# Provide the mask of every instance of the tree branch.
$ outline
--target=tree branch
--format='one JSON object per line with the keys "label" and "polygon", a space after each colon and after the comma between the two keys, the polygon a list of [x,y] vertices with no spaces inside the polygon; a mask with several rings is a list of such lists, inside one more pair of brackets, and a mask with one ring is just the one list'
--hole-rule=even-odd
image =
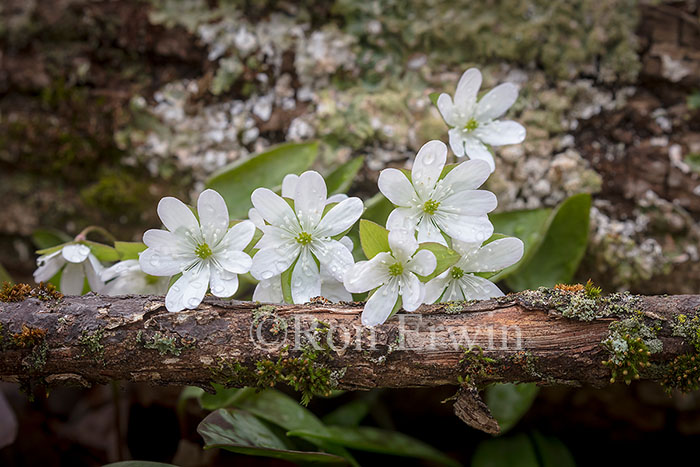
{"label": "tree branch", "polygon": [[670,296],[638,296],[615,294],[602,297],[589,296],[586,290],[539,289],[482,302],[424,306],[416,313],[400,313],[378,328],[364,328],[360,323],[361,304],[330,304],[321,299],[305,305],[270,305],[208,298],[197,310],[167,313],[162,297],[146,296],[109,297],[90,294],[80,297],[65,297],[57,300],[47,297],[0,303],[0,380],[49,384],[90,384],[119,380],[197,386],[210,390],[212,381],[232,386],[268,387],[283,382],[307,395],[336,388],[355,389],[414,387],[459,384],[463,387],[456,405],[457,414],[468,423],[491,432],[498,430],[473,389],[490,382],[535,382],[539,384],[608,385],[613,374],[617,380],[631,380],[636,376],[675,385],[698,383],[697,367],[679,368],[679,358],[695,356],[700,295]]}

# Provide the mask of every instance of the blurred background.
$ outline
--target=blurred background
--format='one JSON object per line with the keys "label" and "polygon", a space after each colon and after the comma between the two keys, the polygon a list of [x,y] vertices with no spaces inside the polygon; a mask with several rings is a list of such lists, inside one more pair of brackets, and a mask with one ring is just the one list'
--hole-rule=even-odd
{"label": "blurred background", "polygon": [[[159,198],[169,194],[190,202],[217,170],[281,142],[318,140],[320,153],[314,167],[325,172],[360,155],[365,159],[348,191],[366,200],[375,194],[379,170],[388,166],[407,167],[424,141],[446,136],[446,128],[428,96],[433,92],[452,92],[460,74],[471,65],[482,69],[485,89],[507,80],[520,85],[520,97],[508,115],[528,128],[525,143],[496,150],[496,170],[486,185],[499,199],[498,212],[552,208],[574,194],[592,194],[588,243],[574,280],[592,280],[607,292],[622,290],[648,294],[700,293],[700,9],[697,1],[569,0],[542,1],[342,0],[265,1],[187,0],[117,1],[69,0],[3,0],[0,6],[0,271],[2,277],[30,283],[37,250],[48,237],[70,238],[89,225],[102,225],[121,239],[138,241],[145,229],[158,226],[155,207]],[[586,388],[542,388],[528,412],[504,437],[494,440],[463,425],[441,401],[454,393],[454,388],[380,391],[313,400],[309,408],[319,416],[358,399],[366,402],[365,424],[394,429],[421,439],[466,465],[506,465],[490,452],[513,452],[507,465],[549,465],[537,439],[556,439],[579,465],[620,462],[666,462],[692,454],[700,436],[700,398],[695,394],[668,396],[655,384],[641,383],[598,390]],[[30,389],[33,401],[15,385],[1,384],[8,404],[0,404],[0,421],[4,426],[1,465],[100,465],[128,457],[187,465],[282,465],[276,461],[205,450],[194,428],[207,412],[192,400],[175,410],[182,388],[156,388],[124,383],[117,387]],[[396,459],[367,454],[357,458],[364,465]],[[534,463],[523,464],[522,449],[533,453]],[[13,431],[9,411],[16,414],[18,429]],[[408,459],[401,461],[420,466],[424,461]]]}

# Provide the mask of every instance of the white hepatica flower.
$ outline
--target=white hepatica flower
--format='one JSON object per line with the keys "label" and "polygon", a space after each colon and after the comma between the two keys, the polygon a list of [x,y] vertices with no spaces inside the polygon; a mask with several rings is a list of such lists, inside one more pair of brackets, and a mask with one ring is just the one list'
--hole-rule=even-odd
{"label": "white hepatica flower", "polygon": [[267,280],[282,274],[293,266],[291,278],[291,290],[294,303],[304,303],[312,297],[321,295],[321,279],[319,265],[325,267],[336,280],[341,281],[344,273],[354,262],[351,252],[338,241],[331,238],[348,230],[359,218],[363,211],[363,202],[358,198],[347,198],[336,205],[324,214],[327,190],[324,179],[316,171],[306,171],[299,178],[292,198],[294,209],[282,198],[267,188],[258,188],[252,193],[251,200],[257,212],[269,225],[262,226],[263,236],[255,247],[260,249],[254,256],[251,273],[257,280]]}
{"label": "white hepatica flower", "polygon": [[243,221],[229,228],[229,216],[225,201],[216,191],[209,189],[201,193],[197,201],[198,220],[188,206],[176,198],[167,197],[160,200],[157,213],[167,230],[151,229],[144,233],[143,240],[148,248],[140,254],[139,263],[144,273],[155,276],[171,276],[182,273],[181,277],[171,286],[166,296],[166,308],[170,311],[180,311],[186,308],[193,309],[199,306],[209,286],[213,295],[220,297],[231,297],[238,289],[238,275],[248,272],[252,263],[250,256],[242,251],[253,238],[255,227],[251,221]]}
{"label": "white hepatica flower", "polygon": [[397,207],[390,215],[387,221],[387,229],[392,230],[396,229],[417,230],[418,242],[436,242],[447,245],[441,231],[452,238],[467,242],[482,242],[489,238],[493,232],[493,227],[486,214],[498,206],[495,194],[485,190],[477,190],[490,175],[489,167],[485,162],[478,160],[465,161],[450,171],[443,179],[439,179],[445,165],[447,149],[444,143],[435,140],[427,143],[420,149],[415,159],[411,174],[411,181],[402,171],[391,168],[383,170],[380,174],[378,182],[380,191]]}
{"label": "white hepatica flower", "polygon": [[467,300],[481,300],[504,295],[502,291],[492,282],[473,273],[492,272],[499,271],[518,262],[523,257],[523,242],[513,236],[495,240],[485,245],[463,243],[457,241],[453,242],[453,249],[459,253],[461,258],[455,265],[426,284],[426,303],[433,303],[439,299],[443,302]]}
{"label": "white hepatica flower", "polygon": [[101,278],[105,283],[102,293],[109,296],[135,294],[142,294],[161,295],[165,294],[168,289],[169,281],[169,277],[158,277],[149,275],[143,272],[137,259],[133,259],[121,261],[102,271]]}
{"label": "white hepatica flower", "polygon": [[103,267],[99,261],[92,253],[88,246],[80,243],[71,243],[54,252],[37,258],[37,269],[34,273],[34,279],[37,283],[42,282],[47,282],[63,268],[60,283],[60,291],[67,295],[78,295],[82,294],[85,279],[87,278],[90,289],[95,292],[101,292],[104,284],[100,277]]}
{"label": "white hepatica flower", "polygon": [[435,270],[437,262],[433,253],[427,250],[418,250],[419,245],[412,231],[402,230],[394,230],[389,232],[388,238],[391,252],[381,252],[369,260],[356,263],[345,275],[344,285],[349,292],[358,293],[375,290],[365,304],[361,319],[364,326],[374,326],[384,323],[390,315],[401,297],[403,308],[407,311],[414,311],[424,302],[425,286],[417,276],[427,276]]}
{"label": "white hepatica flower", "polygon": [[518,89],[514,83],[505,83],[498,85],[477,101],[477,95],[483,79],[479,69],[471,68],[464,72],[457,86],[453,100],[448,94],[444,93],[439,96],[437,106],[445,121],[451,128],[448,133],[450,145],[454,153],[459,157],[467,156],[471,159],[481,159],[488,163],[492,172],[496,169],[493,157],[486,145],[496,146],[521,143],[525,139],[526,131],[522,125],[514,121],[504,121],[496,120],[510,108],[517,99]]}
{"label": "white hepatica flower", "polygon": [[[321,265],[320,268],[321,290],[321,296],[333,302],[352,301],[352,296],[345,288],[342,282],[337,280],[328,270],[327,266]],[[253,295],[253,301],[273,303],[283,303],[284,299],[281,282],[281,276],[274,276],[270,279],[261,279],[255,289]],[[347,237],[343,237],[338,241],[351,252],[353,248],[352,240]]]}

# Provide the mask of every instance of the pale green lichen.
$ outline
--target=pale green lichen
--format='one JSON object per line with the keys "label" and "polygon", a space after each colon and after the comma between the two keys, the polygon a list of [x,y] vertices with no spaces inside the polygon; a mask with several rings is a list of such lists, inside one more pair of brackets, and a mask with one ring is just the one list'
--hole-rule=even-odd
{"label": "pale green lichen", "polygon": [[79,344],[83,347],[82,354],[84,356],[90,356],[97,362],[103,361],[104,357],[104,346],[101,342],[104,336],[104,329],[100,328],[92,332],[84,331],[79,339]]}
{"label": "pale green lichen", "polygon": [[609,336],[600,344],[609,351],[609,358],[603,364],[611,369],[611,383],[621,378],[626,384],[630,384],[632,380],[639,379],[641,371],[650,366],[649,359],[651,355],[662,351],[663,347],[662,341],[656,337],[661,325],[656,324],[650,326],[644,323],[644,319],[641,314],[637,315],[611,323],[609,327]]}

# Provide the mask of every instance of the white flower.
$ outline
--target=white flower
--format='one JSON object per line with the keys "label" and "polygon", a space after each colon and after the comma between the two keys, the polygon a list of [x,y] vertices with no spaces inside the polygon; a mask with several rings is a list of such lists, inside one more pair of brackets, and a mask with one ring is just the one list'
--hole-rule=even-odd
{"label": "white flower", "polygon": [[340,242],[331,238],[348,230],[359,218],[363,211],[363,202],[358,198],[347,198],[336,205],[324,214],[327,200],[327,191],[324,179],[317,172],[307,171],[299,177],[292,199],[294,208],[284,199],[267,188],[258,188],[252,193],[251,200],[257,213],[269,224],[262,227],[263,235],[256,247],[260,249],[254,256],[251,273],[257,280],[267,280],[279,275],[293,267],[291,278],[291,290],[294,303],[304,303],[312,297],[321,295],[321,281],[319,265],[326,267],[332,276],[341,282],[344,272],[354,263],[352,255]]}
{"label": "white flower", "polygon": [[243,221],[229,228],[229,214],[224,199],[214,190],[208,189],[200,194],[197,204],[198,220],[190,208],[176,198],[167,197],[160,200],[157,213],[167,230],[151,229],[144,233],[143,241],[148,248],[140,254],[139,263],[144,273],[155,276],[171,276],[182,273],[181,277],[169,288],[165,302],[169,312],[196,308],[201,302],[208,288],[217,297],[230,297],[237,291],[239,283],[237,275],[248,272],[252,262],[250,256],[242,251],[253,238],[255,227],[251,221]]}
{"label": "white flower", "polygon": [[483,242],[489,238],[493,232],[493,227],[486,214],[497,207],[497,198],[492,192],[476,189],[490,176],[490,169],[485,162],[478,160],[465,161],[450,171],[443,179],[439,179],[445,165],[447,149],[444,143],[434,140],[427,143],[419,150],[412,167],[411,180],[401,171],[391,168],[383,170],[380,174],[378,182],[380,191],[398,208],[390,213],[386,226],[390,230],[398,229],[417,230],[418,242],[436,242],[447,245],[441,231],[452,238],[467,242]]}
{"label": "white flower", "polygon": [[133,259],[121,261],[102,271],[101,278],[105,283],[102,293],[109,296],[135,294],[140,294],[161,295],[165,294],[168,289],[169,281],[169,277],[158,277],[149,275],[143,272],[137,259]]}
{"label": "white flower", "polygon": [[391,230],[388,235],[391,252],[381,252],[369,260],[356,263],[345,275],[344,285],[349,292],[358,293],[374,290],[365,305],[361,318],[363,325],[372,326],[384,323],[394,309],[400,296],[403,308],[407,311],[414,311],[424,302],[425,286],[417,276],[427,276],[435,270],[437,262],[433,253],[427,250],[418,250],[419,246],[412,231],[402,230]]}
{"label": "white flower", "polygon": [[426,303],[443,302],[467,300],[481,300],[504,295],[501,290],[492,282],[474,274],[478,273],[499,271],[518,262],[523,256],[523,242],[517,238],[509,237],[495,240],[485,245],[464,243],[457,241],[453,241],[453,249],[459,253],[461,258],[455,265],[426,284]]}
{"label": "white flower", "polygon": [[47,282],[63,268],[60,283],[60,291],[67,295],[78,295],[82,294],[86,277],[90,288],[94,292],[101,292],[104,284],[100,277],[103,267],[99,261],[91,252],[89,246],[79,243],[71,243],[52,253],[41,256],[37,259],[37,269],[34,273],[34,279],[37,283],[42,282]]}
{"label": "white flower", "polygon": [[517,85],[510,83],[504,83],[492,89],[477,102],[477,95],[483,79],[479,69],[471,68],[464,72],[457,86],[453,100],[448,94],[444,93],[439,96],[437,106],[445,121],[451,128],[448,133],[450,145],[454,153],[459,157],[467,156],[471,159],[480,159],[488,162],[492,173],[495,168],[493,157],[486,145],[496,146],[521,143],[525,139],[526,131],[522,124],[512,121],[500,121],[496,119],[504,114],[516,101],[518,94]]}
{"label": "white flower", "polygon": [[[352,301],[352,296],[345,288],[342,282],[337,280],[328,270],[327,266],[321,265],[320,268],[321,290],[321,296],[333,302]],[[281,282],[281,276],[277,275],[269,279],[262,279],[255,288],[252,299],[255,301],[271,303],[283,303],[284,299]],[[343,237],[338,241],[351,252],[353,248],[352,240],[347,237]]]}

